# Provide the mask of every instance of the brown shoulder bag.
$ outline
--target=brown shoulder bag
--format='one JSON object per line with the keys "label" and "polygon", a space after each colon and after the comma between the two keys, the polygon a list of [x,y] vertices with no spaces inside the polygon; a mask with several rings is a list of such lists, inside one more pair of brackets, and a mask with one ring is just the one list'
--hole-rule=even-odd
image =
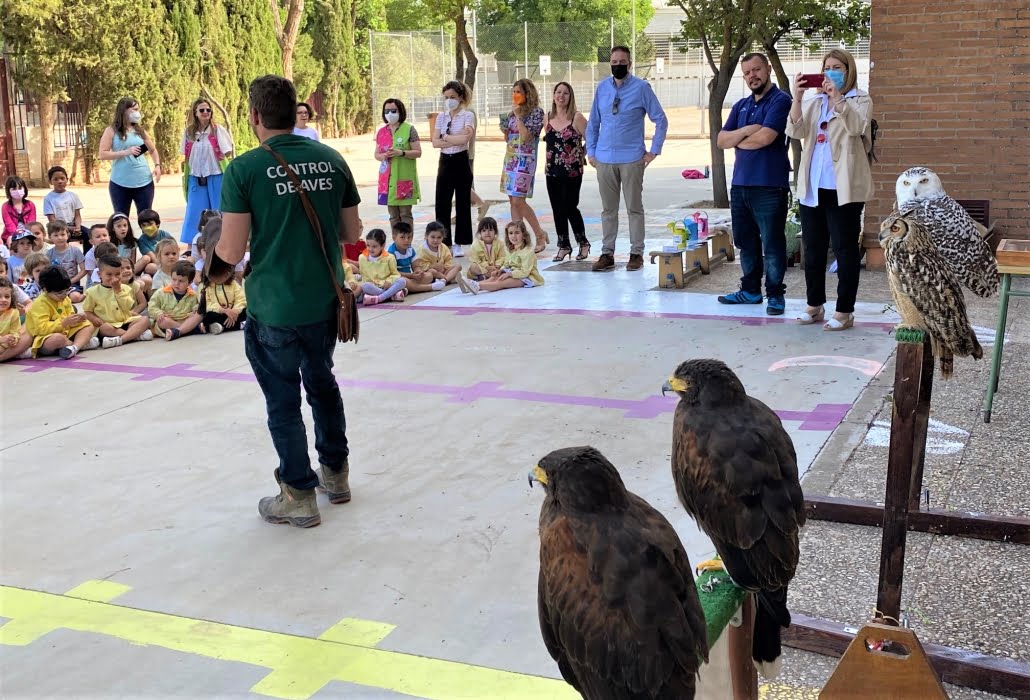
{"label": "brown shoulder bag", "polygon": [[282,156],[264,143],[260,146],[275,158],[284,169],[296,190],[324,256],[338,300],[337,316],[338,338],[340,342],[358,341],[359,331],[359,320],[356,299],[349,288],[340,284],[326,246],[321,225],[313,206],[299,178]]}

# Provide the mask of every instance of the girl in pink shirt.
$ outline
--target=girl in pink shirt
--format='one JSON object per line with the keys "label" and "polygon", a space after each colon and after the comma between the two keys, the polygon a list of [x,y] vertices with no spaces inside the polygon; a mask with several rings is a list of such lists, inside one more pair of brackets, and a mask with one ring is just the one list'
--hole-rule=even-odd
{"label": "girl in pink shirt", "polygon": [[0,214],[2,218],[4,227],[2,235],[3,242],[7,244],[13,235],[20,229],[28,230],[28,225],[36,220],[36,210],[34,204],[27,199],[28,193],[25,181],[16,176],[11,176],[6,180],[5,187],[6,201],[0,207]]}

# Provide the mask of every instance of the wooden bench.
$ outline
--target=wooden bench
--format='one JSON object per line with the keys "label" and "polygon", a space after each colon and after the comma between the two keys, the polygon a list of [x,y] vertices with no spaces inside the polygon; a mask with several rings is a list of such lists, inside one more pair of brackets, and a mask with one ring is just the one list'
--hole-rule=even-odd
{"label": "wooden bench", "polygon": [[651,265],[655,263],[655,259],[659,258],[658,279],[658,286],[664,288],[673,288],[682,289],[688,279],[701,274],[710,274],[710,261],[707,243],[703,241],[689,243],[686,249],[671,251],[649,251]]}
{"label": "wooden bench", "polygon": [[732,262],[735,258],[735,252],[731,234],[729,229],[717,226],[712,229],[711,233],[705,240],[710,243],[711,248],[709,257],[711,262],[727,261]]}

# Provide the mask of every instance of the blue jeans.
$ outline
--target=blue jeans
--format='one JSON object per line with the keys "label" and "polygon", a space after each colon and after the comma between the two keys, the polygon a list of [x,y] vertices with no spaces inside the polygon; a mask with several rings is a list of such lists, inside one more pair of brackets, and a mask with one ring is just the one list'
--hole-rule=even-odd
{"label": "blue jeans", "polygon": [[763,270],[767,297],[784,296],[786,287],[783,283],[786,266],[786,249],[785,226],[788,208],[788,188],[754,186],[731,186],[731,210],[734,244],[739,248],[742,272],[741,289],[751,294],[761,294]]}
{"label": "blue jeans", "polygon": [[220,210],[220,196],[223,176],[219,174],[207,176],[207,183],[204,187],[200,185],[197,177],[189,176],[187,188],[187,204],[179,242],[190,245],[199,232],[198,228],[201,215],[205,209]]}
{"label": "blue jeans", "polygon": [[297,326],[279,327],[262,324],[255,318],[249,317],[244,330],[245,350],[266,401],[267,423],[279,460],[279,476],[281,481],[297,489],[308,490],[316,487],[318,480],[310,465],[306,432],[301,413],[301,383],[304,388],[314,418],[315,446],[320,463],[336,470],[343,466],[349,455],[343,402],[333,371],[333,352],[337,342],[337,328],[335,320]]}
{"label": "blue jeans", "polygon": [[155,193],[153,181],[142,187],[133,188],[121,186],[109,180],[109,195],[114,213],[122,213],[129,217],[131,204],[135,203],[137,218],[141,211],[152,208]]}

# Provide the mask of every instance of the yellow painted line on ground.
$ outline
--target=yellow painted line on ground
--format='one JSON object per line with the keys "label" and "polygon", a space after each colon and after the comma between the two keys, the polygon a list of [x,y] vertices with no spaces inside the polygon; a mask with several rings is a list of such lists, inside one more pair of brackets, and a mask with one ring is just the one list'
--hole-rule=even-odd
{"label": "yellow painted line on ground", "polygon": [[764,683],[759,686],[759,700],[818,700],[820,690],[817,688],[799,687],[778,683]]}
{"label": "yellow painted line on ground", "polygon": [[142,645],[149,645],[216,659],[245,663],[270,669],[270,673],[252,688],[251,692],[292,700],[306,700],[331,681],[338,680],[435,700],[492,698],[515,700],[574,699],[579,697],[564,681],[373,648],[394,626],[371,621],[346,619],[330,628],[320,640],[129,608],[106,602],[129,588],[107,581],[90,581],[62,596],[0,585],[0,617],[10,618],[0,629],[0,644],[26,646],[51,631],[64,629],[101,634]]}

